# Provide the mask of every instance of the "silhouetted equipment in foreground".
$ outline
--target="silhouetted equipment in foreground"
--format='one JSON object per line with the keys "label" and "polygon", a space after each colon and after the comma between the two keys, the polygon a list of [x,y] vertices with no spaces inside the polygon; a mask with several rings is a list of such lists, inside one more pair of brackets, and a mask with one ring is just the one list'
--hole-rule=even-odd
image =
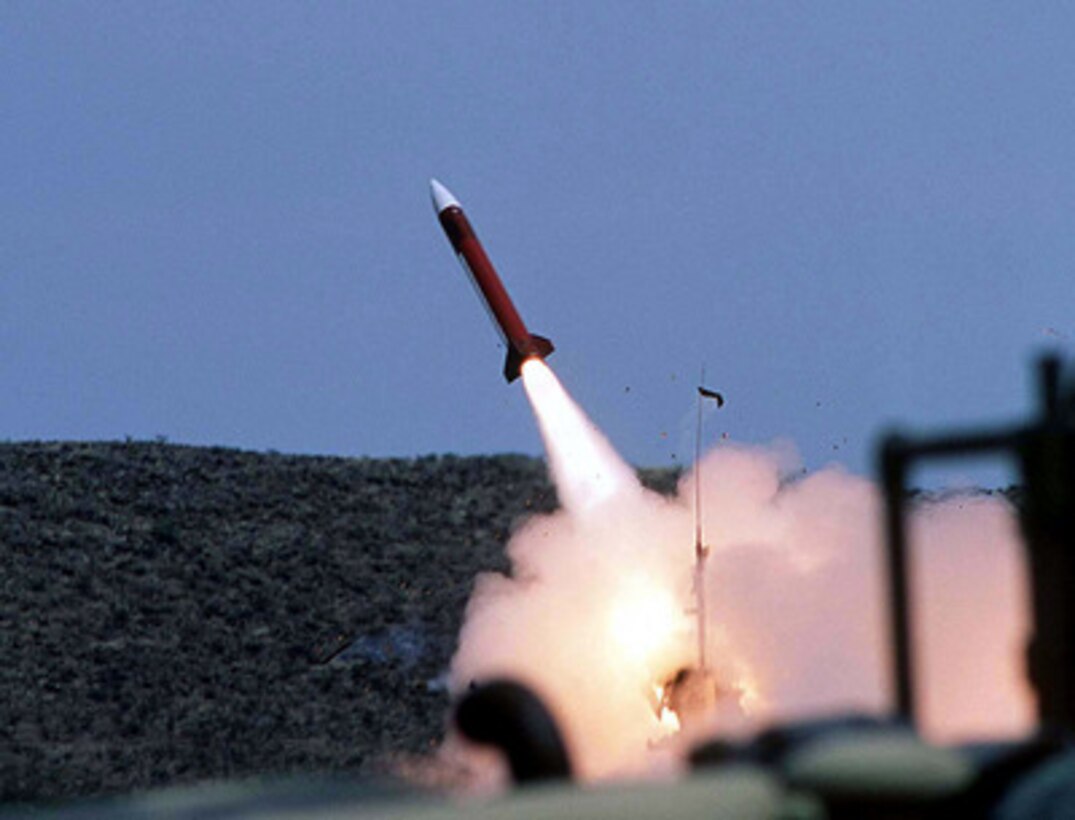
{"label": "silhouetted equipment in foreground", "polygon": [[1021,474],[1022,496],[1018,514],[1025,542],[1034,630],[1028,650],[1028,678],[1036,692],[1040,725],[1050,730],[1075,731],[1075,373],[1065,380],[1060,358],[1048,355],[1039,362],[1039,415],[1026,424],[997,429],[918,437],[889,435],[880,447],[880,471],[886,502],[887,554],[890,597],[895,702],[897,714],[914,726],[916,715],[912,634],[913,616],[909,603],[910,554],[907,542],[906,514],[908,473],[915,464],[931,459],[1000,453],[1014,459]]}
{"label": "silhouetted equipment in foreground", "polygon": [[472,742],[497,748],[504,754],[510,768],[514,782],[519,785],[552,780],[570,779],[572,775],[570,759],[558,726],[542,701],[526,687],[513,681],[498,680],[475,685],[462,698],[456,707],[454,721],[460,732]]}

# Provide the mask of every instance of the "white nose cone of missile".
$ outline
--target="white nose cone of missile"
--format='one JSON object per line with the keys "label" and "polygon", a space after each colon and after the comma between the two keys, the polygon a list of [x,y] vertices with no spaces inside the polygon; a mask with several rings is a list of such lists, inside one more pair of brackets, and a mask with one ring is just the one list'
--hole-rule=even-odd
{"label": "white nose cone of missile", "polygon": [[430,179],[430,187],[432,199],[436,213],[440,213],[447,208],[452,206],[461,207],[459,202],[449,190],[436,179]]}

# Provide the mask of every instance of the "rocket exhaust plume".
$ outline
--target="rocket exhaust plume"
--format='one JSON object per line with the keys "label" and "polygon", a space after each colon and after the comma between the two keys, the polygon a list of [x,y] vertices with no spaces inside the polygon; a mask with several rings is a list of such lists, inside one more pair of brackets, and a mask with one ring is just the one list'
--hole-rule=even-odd
{"label": "rocket exhaust plume", "polygon": [[522,372],[525,389],[535,413],[545,446],[553,481],[557,489],[561,505],[574,515],[584,515],[616,495],[640,493],[641,487],[633,470],[623,461],[596,427],[570,398],[550,368],[541,359],[533,358],[523,363]]}
{"label": "rocket exhaust plume", "polygon": [[[661,703],[669,680],[698,662],[697,633],[693,617],[694,495],[700,493],[709,552],[704,571],[710,601],[706,615],[707,664],[722,693],[702,734],[742,734],[785,719],[844,711],[888,712],[890,706],[880,538],[880,500],[872,483],[834,466],[804,477],[791,448],[723,444],[703,456],[700,486],[692,473],[683,478],[674,499],[648,492],[539,358],[523,364],[522,377],[542,433],[562,510],[523,521],[507,545],[512,574],[485,573],[477,578],[451,668],[451,689],[460,694],[473,682],[508,677],[529,686],[543,699],[562,728],[575,770],[585,780],[673,769],[689,738],[677,733],[678,721]],[[1033,726],[1032,705],[1022,668],[1028,621],[1020,542],[1008,502],[992,497],[960,497],[923,506],[914,519],[924,677],[922,723],[930,740],[1021,734]]]}

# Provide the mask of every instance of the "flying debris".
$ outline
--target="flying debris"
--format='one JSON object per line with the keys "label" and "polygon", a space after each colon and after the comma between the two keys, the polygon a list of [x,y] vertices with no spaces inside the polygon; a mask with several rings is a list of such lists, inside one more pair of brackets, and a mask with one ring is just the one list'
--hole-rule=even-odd
{"label": "flying debris", "polygon": [[505,378],[510,383],[520,376],[522,363],[529,358],[545,358],[553,352],[554,346],[549,339],[529,332],[513,304],[505,288],[470,224],[459,202],[444,185],[433,179],[430,183],[432,199],[439,221],[460,261],[482,298],[508,350],[504,371]]}
{"label": "flying debris", "polygon": [[718,392],[706,388],[702,386],[698,386],[698,392],[701,397],[714,399],[716,401],[718,408],[723,407],[725,401],[722,395]]}

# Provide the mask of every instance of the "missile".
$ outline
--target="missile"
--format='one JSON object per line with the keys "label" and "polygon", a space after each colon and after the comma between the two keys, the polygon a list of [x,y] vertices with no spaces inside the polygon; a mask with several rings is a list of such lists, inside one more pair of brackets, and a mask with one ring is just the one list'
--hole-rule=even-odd
{"label": "missile", "polygon": [[519,377],[523,361],[535,357],[543,359],[553,352],[554,346],[549,339],[529,332],[469,222],[459,202],[444,185],[433,179],[430,183],[433,204],[440,223],[464,269],[478,292],[507,348],[507,357],[504,367],[504,376],[509,383]]}

